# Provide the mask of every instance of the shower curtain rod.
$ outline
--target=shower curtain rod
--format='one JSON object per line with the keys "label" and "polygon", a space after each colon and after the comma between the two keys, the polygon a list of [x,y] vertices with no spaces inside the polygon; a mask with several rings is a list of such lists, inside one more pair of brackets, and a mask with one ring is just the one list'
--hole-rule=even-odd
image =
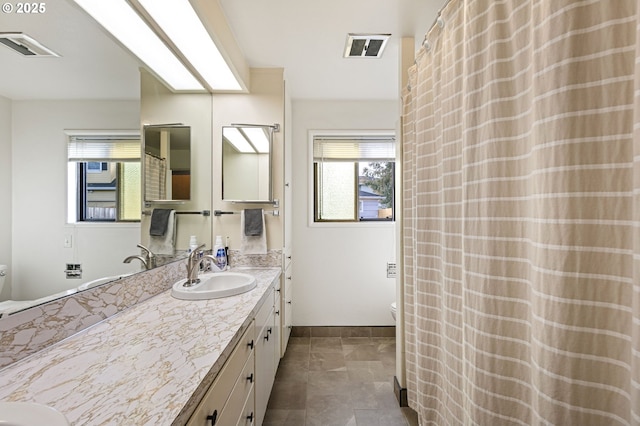
{"label": "shower curtain rod", "polygon": [[425,33],[425,35],[423,41],[423,45],[426,40],[427,36],[432,30],[436,25],[440,26],[441,28],[444,27],[444,21],[441,17],[442,10],[445,9],[452,0],[446,0],[445,4],[440,8],[435,19],[432,24]]}

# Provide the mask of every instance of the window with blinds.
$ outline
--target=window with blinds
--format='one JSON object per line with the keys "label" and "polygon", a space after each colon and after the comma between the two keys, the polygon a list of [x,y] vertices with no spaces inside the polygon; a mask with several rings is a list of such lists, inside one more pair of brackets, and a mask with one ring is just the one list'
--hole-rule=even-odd
{"label": "window with blinds", "polygon": [[331,135],[313,135],[314,205],[314,222],[323,222],[393,221],[395,217],[394,205],[395,171],[395,139],[393,135],[357,136]]}
{"label": "window with blinds", "polygon": [[69,183],[68,198],[68,219],[69,223],[80,222],[110,222],[141,221],[141,147],[139,134],[74,134],[68,136],[67,150]]}

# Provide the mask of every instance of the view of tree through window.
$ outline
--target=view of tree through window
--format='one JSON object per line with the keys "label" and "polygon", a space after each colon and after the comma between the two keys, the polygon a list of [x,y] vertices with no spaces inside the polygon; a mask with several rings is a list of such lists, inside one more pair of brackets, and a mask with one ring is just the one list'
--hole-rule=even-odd
{"label": "view of tree through window", "polygon": [[390,221],[394,220],[395,154],[395,144],[392,136],[367,136],[363,137],[327,136],[318,136],[313,139],[314,161],[314,222],[321,222]]}

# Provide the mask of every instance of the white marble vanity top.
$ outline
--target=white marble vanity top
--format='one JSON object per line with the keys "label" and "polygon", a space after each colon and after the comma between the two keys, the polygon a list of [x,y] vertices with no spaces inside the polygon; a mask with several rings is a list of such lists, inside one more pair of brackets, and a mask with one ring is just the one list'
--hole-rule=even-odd
{"label": "white marble vanity top", "polygon": [[247,293],[222,299],[187,301],[175,299],[167,291],[103,321],[67,339],[8,366],[0,371],[0,401],[24,401],[45,404],[63,413],[72,425],[161,425],[184,424],[225,361],[242,333],[247,327],[267,289],[281,275],[278,268],[251,268],[242,271],[255,275],[258,283],[255,289]]}

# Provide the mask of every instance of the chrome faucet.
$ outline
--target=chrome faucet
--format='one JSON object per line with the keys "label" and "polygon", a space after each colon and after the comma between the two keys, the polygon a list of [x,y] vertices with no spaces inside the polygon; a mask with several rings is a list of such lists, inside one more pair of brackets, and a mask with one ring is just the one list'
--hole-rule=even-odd
{"label": "chrome faucet", "polygon": [[146,270],[148,270],[156,267],[156,255],[147,248],[140,244],[136,245],[143,250],[143,255],[135,255],[129,256],[124,259],[123,263],[130,263],[133,259],[137,259],[141,261]]}
{"label": "chrome faucet", "polygon": [[147,271],[149,269],[148,264],[146,260],[143,256],[139,255],[132,255],[127,257],[126,257],[123,262],[124,263],[129,263],[134,259],[139,259]]}
{"label": "chrome faucet", "polygon": [[156,267],[156,261],[157,257],[156,256],[151,250],[144,246],[140,244],[137,244],[137,247],[143,250],[143,254],[146,259],[147,269],[152,269]]}
{"label": "chrome faucet", "polygon": [[198,275],[199,271],[199,267],[202,261],[207,256],[212,257],[208,255],[200,257],[200,250],[204,248],[206,244],[202,244],[195,249],[191,251],[188,258],[186,268],[187,266],[187,280],[184,284],[185,288],[191,286],[199,282]]}

